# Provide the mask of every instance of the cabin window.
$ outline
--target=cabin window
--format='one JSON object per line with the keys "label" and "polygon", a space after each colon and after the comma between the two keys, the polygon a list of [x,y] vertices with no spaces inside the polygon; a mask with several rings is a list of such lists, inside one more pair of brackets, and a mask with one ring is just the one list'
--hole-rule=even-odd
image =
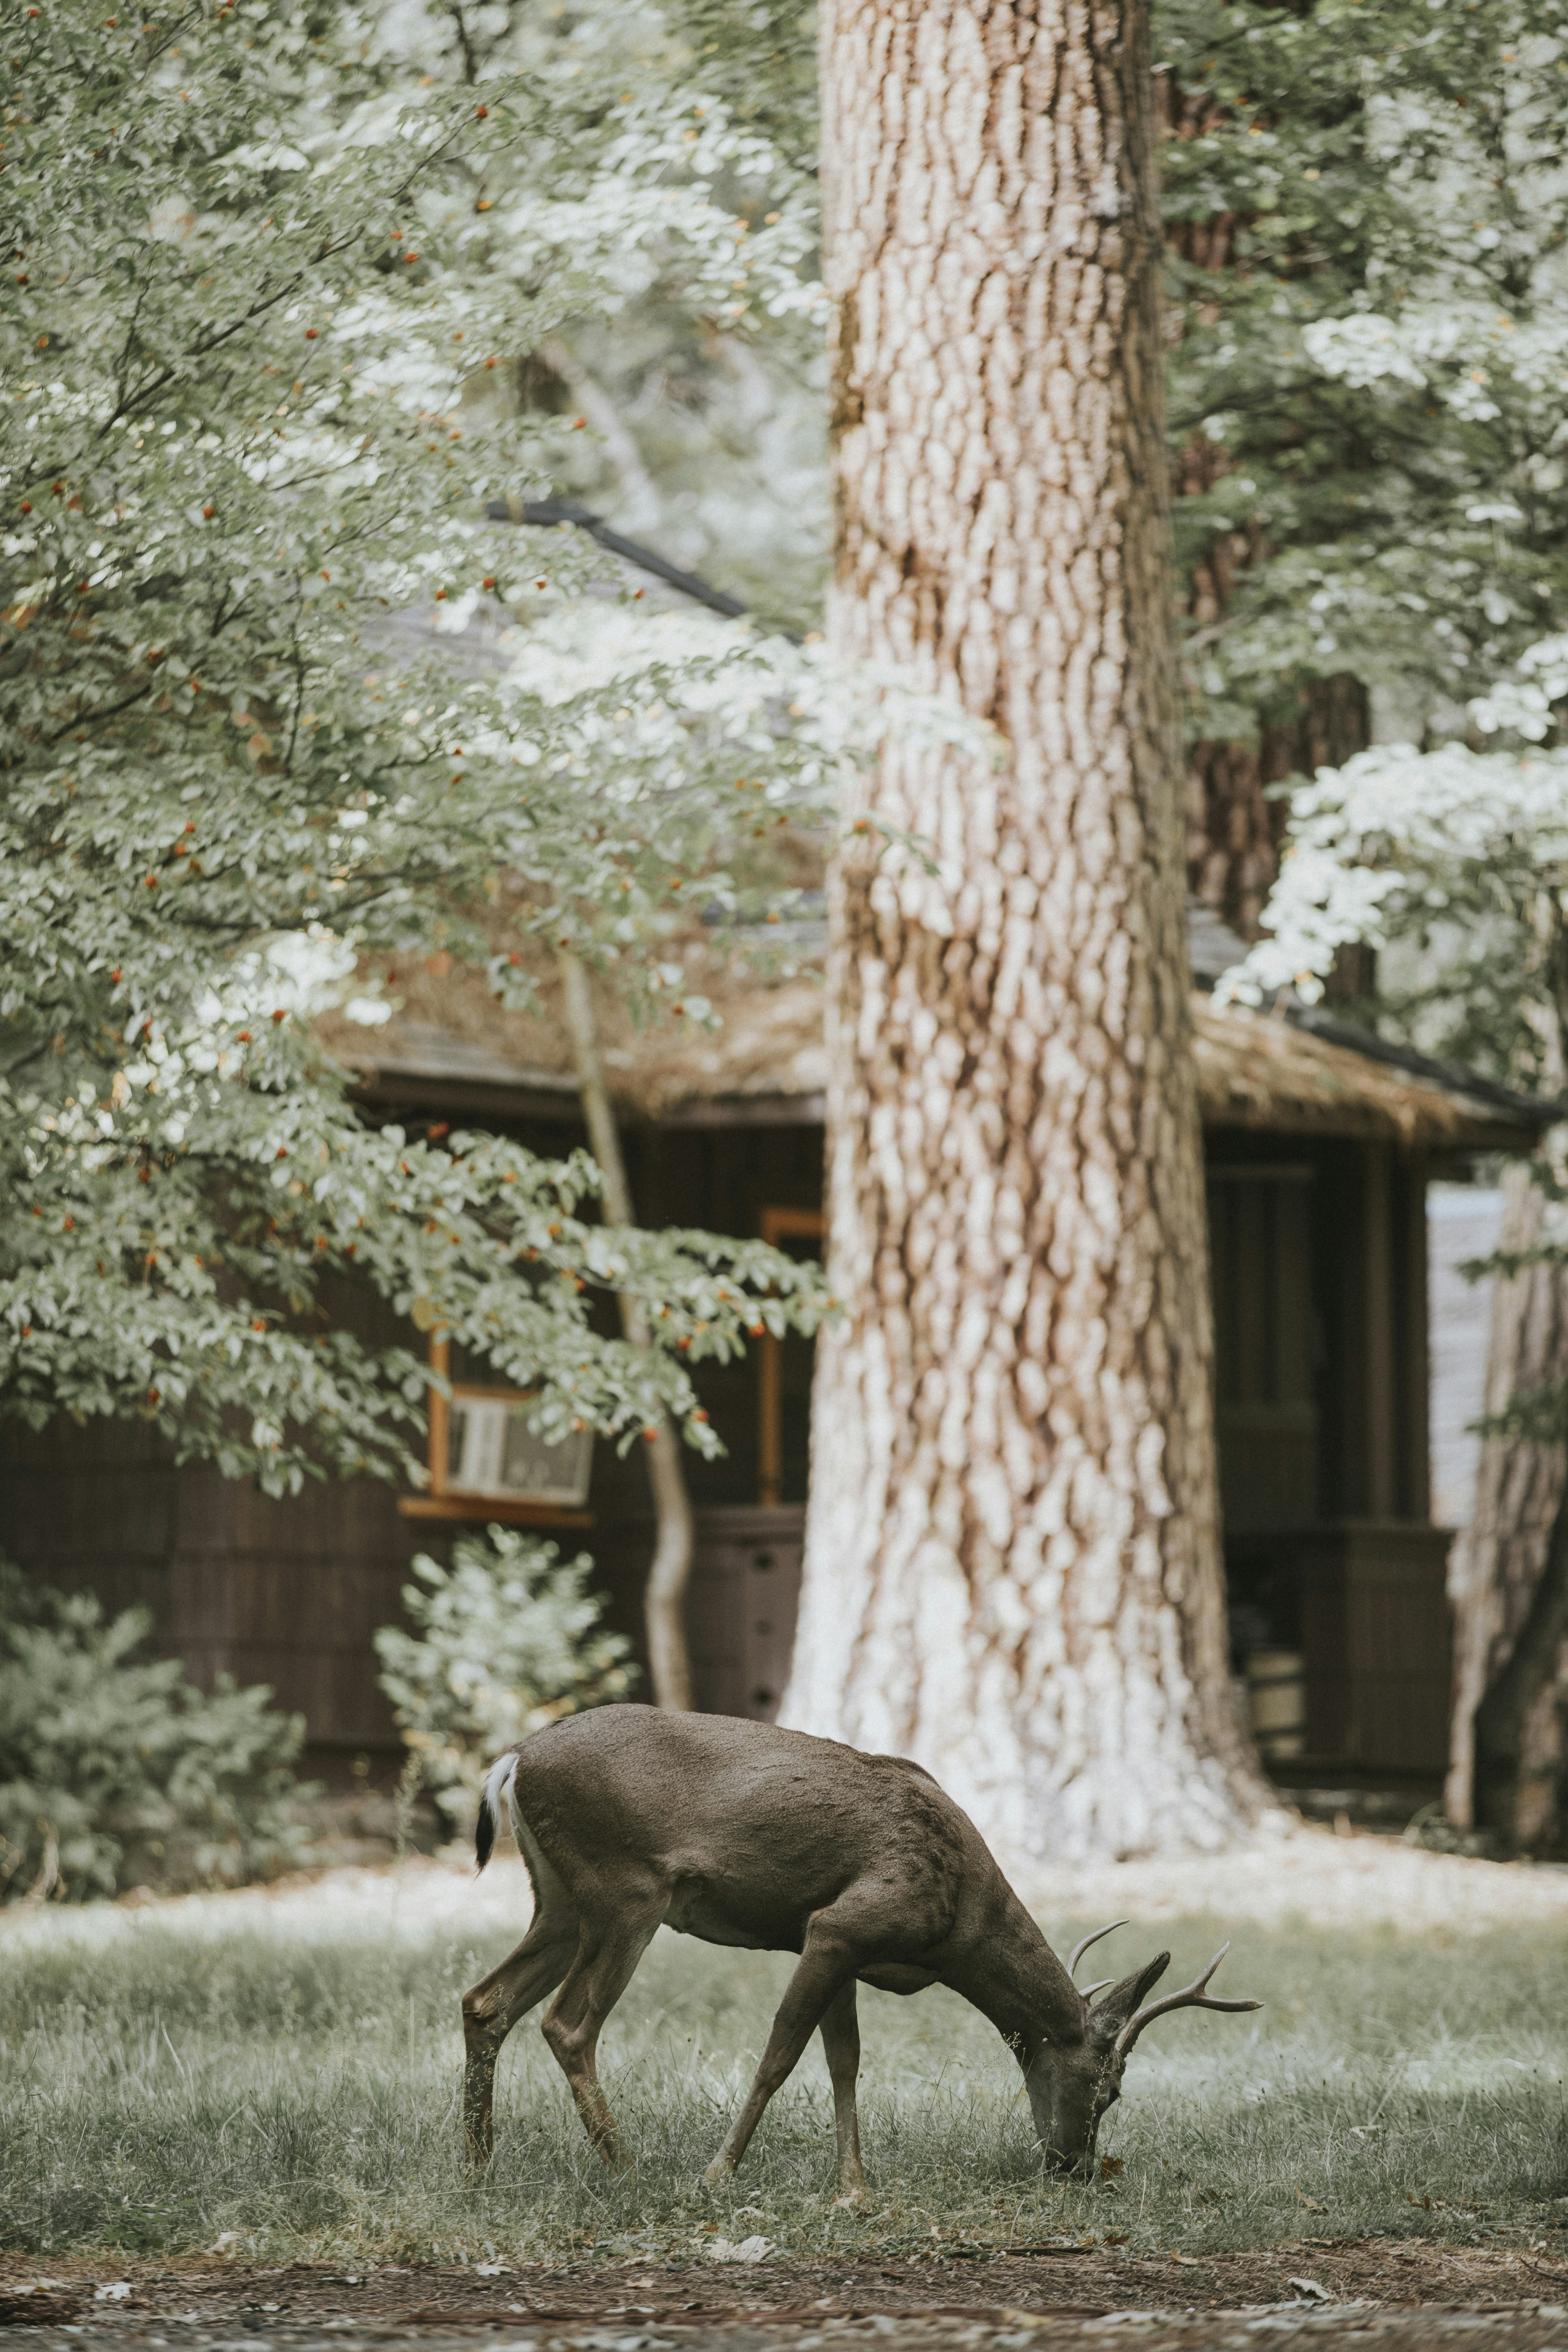
{"label": "cabin window", "polygon": [[[805,1501],[809,1456],[810,1399],[814,1353],[812,1341],[795,1333],[781,1340],[769,1334],[758,1343],[758,1503],[765,1508]],[[803,1257],[820,1256],[825,1223],[821,1210],[792,1207],[763,1208],[760,1222],[762,1240]]]}
{"label": "cabin window", "polygon": [[[592,1467],[593,1433],[585,1431],[549,1444],[528,1426],[530,1392],[464,1377],[471,1368],[459,1358],[455,1364],[448,1339],[432,1332],[427,1345],[432,1379],[427,1406],[427,1487],[421,1495],[401,1498],[404,1516],[570,1526],[591,1525],[585,1507]],[[440,1379],[449,1381],[450,1396],[435,1384]]]}

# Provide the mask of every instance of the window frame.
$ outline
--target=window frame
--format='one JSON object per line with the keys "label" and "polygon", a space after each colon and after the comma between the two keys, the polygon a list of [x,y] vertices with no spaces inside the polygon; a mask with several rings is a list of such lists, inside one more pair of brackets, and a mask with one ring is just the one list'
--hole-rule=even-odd
{"label": "window frame", "polygon": [[529,1392],[499,1383],[451,1383],[449,1340],[445,1331],[431,1331],[427,1339],[427,1354],[430,1376],[427,1412],[426,1485],[421,1492],[398,1497],[398,1513],[406,1518],[574,1528],[590,1528],[595,1523],[592,1511],[531,1498],[479,1494],[449,1486],[450,1401],[468,1398],[523,1404]]}

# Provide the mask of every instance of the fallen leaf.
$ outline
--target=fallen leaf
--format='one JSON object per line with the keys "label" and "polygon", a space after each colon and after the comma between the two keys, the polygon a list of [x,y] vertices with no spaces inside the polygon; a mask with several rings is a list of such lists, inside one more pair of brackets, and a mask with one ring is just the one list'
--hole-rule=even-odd
{"label": "fallen leaf", "polygon": [[1333,2299],[1329,2291],[1320,2283],[1313,2278],[1294,2276],[1288,2278],[1287,2284],[1314,2301],[1328,2303]]}
{"label": "fallen leaf", "polygon": [[1119,2158],[1108,2156],[1102,2156],[1100,2160],[1100,2178],[1109,2180],[1119,2177],[1124,2172],[1124,2160]]}

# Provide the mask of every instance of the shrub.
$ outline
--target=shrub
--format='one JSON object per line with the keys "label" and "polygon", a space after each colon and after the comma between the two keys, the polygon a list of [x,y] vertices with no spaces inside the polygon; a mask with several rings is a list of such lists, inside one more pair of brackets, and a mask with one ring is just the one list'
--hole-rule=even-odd
{"label": "shrub", "polygon": [[137,1657],[153,1622],[145,1610],[128,1610],[108,1622],[93,1595],[68,1596],[28,1583],[12,1565],[0,1560],[0,1899],[82,1899],[152,1880],[171,1887],[238,1883],[292,1857],[299,1835],[288,1806],[299,1790],[290,1769],[303,1738],[303,1719],[270,1710],[266,1687],[240,1689],[226,1676],[210,1698],[185,1682],[180,1662]]}
{"label": "shrub", "polygon": [[623,1637],[598,1627],[602,1599],[584,1591],[594,1563],[585,1553],[562,1562],[555,1545],[494,1524],[485,1535],[458,1538],[449,1570],[426,1554],[411,1563],[419,1583],[404,1588],[405,1604],[418,1632],[383,1627],[374,1637],[382,1665],[381,1679],[412,1755],[447,1819],[466,1829],[488,1765],[496,1755],[554,1717],[626,1696],[637,1669],[621,1664],[629,1646]]}

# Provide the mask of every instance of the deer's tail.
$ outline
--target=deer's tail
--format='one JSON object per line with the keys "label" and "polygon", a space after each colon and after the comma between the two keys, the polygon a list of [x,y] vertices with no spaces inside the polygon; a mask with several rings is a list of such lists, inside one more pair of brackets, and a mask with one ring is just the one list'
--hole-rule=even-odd
{"label": "deer's tail", "polygon": [[476,1868],[482,1873],[493,1850],[496,1831],[500,1822],[502,1804],[510,1801],[512,1784],[520,1759],[514,1748],[495,1760],[486,1777],[479,1806],[476,1833]]}

